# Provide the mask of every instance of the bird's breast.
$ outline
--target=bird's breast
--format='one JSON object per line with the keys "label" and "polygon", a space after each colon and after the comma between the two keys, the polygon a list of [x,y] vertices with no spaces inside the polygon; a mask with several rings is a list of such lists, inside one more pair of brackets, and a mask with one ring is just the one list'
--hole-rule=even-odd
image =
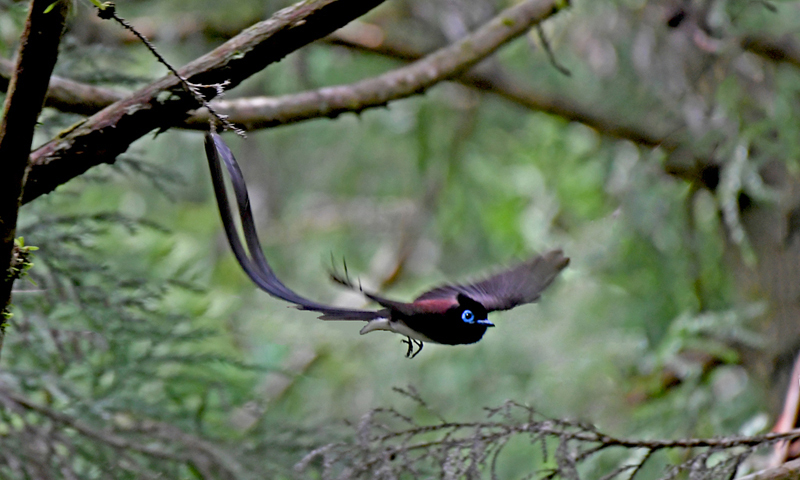
{"label": "bird's breast", "polygon": [[387,318],[382,318],[370,321],[359,331],[362,335],[370,332],[380,330],[393,332],[424,342],[439,343],[423,334],[410,328],[403,320],[391,320]]}
{"label": "bird's breast", "polygon": [[422,314],[410,315],[396,321],[403,323],[410,330],[416,332],[418,336],[423,336],[436,343],[451,345],[468,344],[474,343],[480,340],[487,330],[487,326],[478,324],[469,324],[465,323],[459,319],[455,320],[449,318],[443,314],[438,314],[420,313]]}
{"label": "bird's breast", "polygon": [[389,331],[424,342],[436,343],[450,345],[471,344],[480,340],[487,330],[487,326],[478,324],[469,324],[459,321],[450,321],[444,314],[420,313],[412,315],[401,316],[395,313],[392,318],[381,318],[369,321],[360,331],[361,335],[375,331]]}

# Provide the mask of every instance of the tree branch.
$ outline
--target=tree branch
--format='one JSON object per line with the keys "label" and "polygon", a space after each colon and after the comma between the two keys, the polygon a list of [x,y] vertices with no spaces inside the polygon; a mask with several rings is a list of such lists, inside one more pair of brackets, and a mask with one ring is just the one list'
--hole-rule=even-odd
{"label": "tree branch", "polygon": [[[677,147],[676,143],[668,139],[665,132],[659,132],[640,124],[624,125],[609,116],[592,110],[570,98],[553,93],[545,93],[514,80],[500,68],[479,66],[455,79],[458,83],[483,91],[495,94],[507,100],[529,109],[559,116],[568,120],[585,124],[603,134],[618,138],[629,140],[647,147],[661,146],[670,149]],[[420,58],[425,54],[407,45],[385,40],[376,45],[369,45],[360,41],[356,38],[340,31],[326,37],[330,43],[403,61],[412,61]]]}
{"label": "tree branch", "polygon": [[[0,177],[0,268],[0,309],[4,314],[10,302],[14,277],[10,273],[18,213],[29,163],[29,155],[37,118],[43,106],[49,80],[58,55],[58,48],[70,2],[66,0],[60,0],[55,3],[51,0],[32,0],[17,54],[16,68],[10,82],[0,125],[0,167],[3,173]],[[2,347],[5,318],[0,315],[0,351]]]}
{"label": "tree branch", "polygon": [[[182,123],[197,106],[196,100],[180,86],[180,80],[170,74],[106,108],[34,151],[30,156],[31,170],[25,188],[23,202],[28,202],[102,163],[112,163],[131,143],[154,129],[166,129]],[[252,26],[211,52],[195,60],[181,69],[180,73],[193,83],[209,85],[228,81],[232,87],[295,50],[328,34],[380,4],[383,0],[318,0],[299,3],[278,12],[270,19]],[[216,95],[212,88],[204,93],[210,98]]]}
{"label": "tree branch", "polygon": [[[605,135],[628,140],[647,147],[660,147],[669,152],[679,149],[683,140],[662,129],[640,123],[626,123],[581,104],[570,98],[551,93],[544,93],[515,80],[498,68],[478,67],[453,79],[470,87],[495,94],[526,108],[559,116],[568,120],[582,123]],[[380,101],[370,103],[360,97],[344,108],[344,98],[354,98],[345,94],[337,98],[337,94],[362,84],[358,83],[350,86],[340,86],[339,92],[326,89],[279,97],[257,97],[211,102],[214,107],[230,115],[232,121],[253,129],[300,121],[321,116],[334,116],[347,111],[357,112],[376,104],[381,105]],[[81,113],[81,98],[98,106],[123,99],[124,94],[110,89],[86,86],[67,80],[54,77],[51,104],[65,111]],[[717,167],[702,156],[691,155],[688,151],[670,160],[665,166],[666,173],[705,185],[716,174]],[[327,38],[329,42],[405,61],[421,60],[425,54],[410,47],[385,40],[376,45],[360,43],[357,39],[338,32]],[[197,129],[205,129],[208,115],[202,111],[186,119],[177,127]],[[338,111],[312,105],[322,99],[338,102]],[[402,98],[403,94],[394,96],[384,101]],[[35,198],[27,193],[24,202]],[[3,65],[0,61],[0,77],[3,73]],[[65,177],[62,184],[73,177]],[[669,130],[675,133],[678,127]]]}
{"label": "tree branch", "polygon": [[[478,90],[495,94],[522,107],[551,114],[587,125],[602,134],[617,138],[629,140],[647,147],[660,146],[670,151],[678,147],[678,140],[669,138],[667,133],[642,124],[626,124],[578,103],[570,98],[549,92],[545,93],[514,80],[499,67],[477,67],[452,80]],[[247,126],[248,130],[305,120],[296,116],[297,105],[301,103],[303,98],[326,98],[326,90],[316,91],[278,97],[251,97],[211,102],[213,106],[230,116],[232,122]],[[65,112],[90,114],[125,97],[124,93],[105,88],[94,87],[58,77],[52,78],[48,105]],[[407,45],[385,40],[376,45],[360,42],[358,38],[340,30],[327,37],[328,43],[408,62],[421,60],[426,54]],[[187,119],[181,128],[204,129],[210,117],[206,112],[200,112]],[[8,72],[7,61],[0,59],[0,78]],[[323,115],[323,111],[313,115],[308,112],[310,119]]]}
{"label": "tree branch", "polygon": [[[661,146],[669,150],[677,148],[677,142],[666,135],[642,124],[623,124],[612,118],[579,104],[570,98],[551,93],[544,93],[512,79],[500,68],[477,67],[452,80],[481,91],[495,94],[522,107],[551,114],[587,125],[600,133],[617,138],[629,140],[648,147]],[[326,91],[321,90],[277,97],[251,97],[211,102],[214,107],[228,115],[233,123],[244,125],[250,130],[303,120],[292,115],[291,111],[297,109],[303,98],[326,98]],[[46,104],[64,112],[83,114],[92,114],[109,105],[126,97],[125,93],[106,88],[92,86],[55,76],[51,80],[51,85]],[[367,45],[352,37],[335,32],[327,38],[330,43],[407,62],[418,61],[426,54],[406,45],[385,41],[377,45]],[[199,112],[186,120],[179,128],[206,129],[209,118],[207,112]],[[10,70],[8,61],[0,58],[0,78],[6,76]],[[320,111],[310,119],[324,115]]]}
{"label": "tree branch", "polygon": [[[479,67],[455,79],[462,84],[498,95],[523,107],[559,116],[568,120],[582,123],[605,135],[628,140],[647,147],[659,146],[668,151],[676,150],[681,144],[681,140],[670,136],[668,132],[642,124],[625,123],[558,94],[542,92],[514,80],[501,70]],[[81,113],[93,113],[98,109],[123,98],[125,94],[109,89],[88,86],[55,77],[52,82],[53,90],[47,104],[68,112]],[[297,103],[298,99],[291,97],[252,97],[245,99],[211,103],[230,114],[233,121],[256,128],[281,123],[276,119],[284,115],[282,101]],[[737,40],[743,49],[769,60],[800,66],[800,47],[789,37],[773,38],[749,35]],[[337,31],[327,38],[328,42],[405,61],[420,60],[425,53],[381,38],[377,44],[373,41],[368,44],[344,31]],[[692,181],[706,183],[706,176],[716,176],[716,166],[703,159],[679,155],[678,161],[672,160],[664,167],[667,173]],[[215,31],[215,27],[195,21],[180,35],[186,36],[199,30],[218,36],[230,36],[230,31]],[[182,128],[205,128],[204,122],[208,115],[189,117]],[[0,77],[9,76],[10,68],[0,60]],[[0,78],[0,89],[4,88]],[[158,31],[153,29],[152,36]]]}
{"label": "tree branch", "polygon": [[[642,124],[623,124],[612,118],[579,104],[570,98],[551,93],[544,93],[512,79],[500,68],[477,67],[453,80],[481,91],[492,93],[528,109],[540,111],[585,124],[603,134],[631,141],[649,147],[660,146],[669,150],[677,148],[678,142],[665,134]],[[244,125],[250,130],[303,120],[308,118],[297,118],[295,111],[304,98],[326,98],[326,89],[279,97],[251,97],[211,102],[213,106],[229,115],[232,122]],[[90,86],[58,77],[53,77],[47,105],[70,113],[89,114],[124,98],[125,94],[111,89]],[[407,45],[385,40],[376,45],[360,42],[358,38],[338,30],[326,38],[329,43],[408,62],[421,60],[426,54]],[[207,113],[201,112],[187,119],[181,128],[204,129],[210,117]],[[0,59],[0,77],[5,76],[9,70],[7,61]],[[309,119],[324,115],[321,111],[313,116],[308,110]]]}
{"label": "tree branch", "polygon": [[[438,50],[406,67],[397,69],[376,77],[351,84],[323,88],[313,91],[275,97],[236,99],[216,103],[221,112],[231,115],[231,121],[245,126],[247,130],[288,124],[321,117],[333,118],[345,112],[358,113],[367,108],[385,105],[390,101],[408,97],[421,92],[440,82],[451,78],[465,71],[498,49],[502,45],[524,33],[531,27],[559,11],[558,2],[550,0],[527,0],[504,11],[473,33],[453,44]],[[208,119],[203,116],[192,118],[189,124],[196,122],[207,123]]]}

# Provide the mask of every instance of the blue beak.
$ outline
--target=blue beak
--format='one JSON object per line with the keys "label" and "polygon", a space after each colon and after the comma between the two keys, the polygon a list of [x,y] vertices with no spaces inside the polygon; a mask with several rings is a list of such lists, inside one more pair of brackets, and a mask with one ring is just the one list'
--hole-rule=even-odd
{"label": "blue beak", "polygon": [[482,319],[484,320],[478,320],[474,323],[481,325],[484,325],[488,327],[492,327],[495,326],[494,324],[487,319]]}

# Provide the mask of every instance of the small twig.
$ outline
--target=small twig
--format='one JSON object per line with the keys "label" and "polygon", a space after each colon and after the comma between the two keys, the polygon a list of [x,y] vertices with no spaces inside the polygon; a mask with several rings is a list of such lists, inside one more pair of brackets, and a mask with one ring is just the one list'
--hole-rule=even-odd
{"label": "small twig", "polygon": [[103,19],[113,19],[124,28],[129,31],[141,40],[141,41],[156,58],[164,66],[179,79],[185,90],[191,94],[196,100],[210,112],[213,117],[223,125],[226,130],[231,130],[241,137],[246,138],[244,130],[237,127],[228,120],[228,116],[219,113],[213,108],[205,97],[200,91],[200,88],[213,88],[216,92],[216,96],[221,96],[224,92],[224,87],[228,85],[228,81],[211,85],[197,84],[191,82],[183,76],[157,51],[155,47],[144,35],[139,32],[129,23],[124,19],[117,15],[114,3],[107,2],[98,8],[98,16]]}
{"label": "small twig", "polygon": [[433,409],[421,396],[413,385],[408,385],[405,389],[400,387],[393,387],[392,390],[410,399],[415,402],[421,407],[433,415],[443,424],[448,423],[446,419],[438,412]]}
{"label": "small twig", "polygon": [[556,70],[568,77],[571,77],[571,71],[559,63],[556,58],[549,42],[540,23],[535,26],[539,38],[546,53],[550,62]]}
{"label": "small twig", "polygon": [[646,462],[650,459],[655,452],[654,450],[649,450],[635,466],[628,479],[629,480],[633,480],[638,473],[643,467]]}

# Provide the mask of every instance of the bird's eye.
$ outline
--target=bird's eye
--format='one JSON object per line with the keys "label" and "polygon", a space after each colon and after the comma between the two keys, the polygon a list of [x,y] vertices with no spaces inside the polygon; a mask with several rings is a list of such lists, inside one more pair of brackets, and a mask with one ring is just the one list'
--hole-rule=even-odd
{"label": "bird's eye", "polygon": [[472,311],[470,310],[464,310],[461,317],[464,322],[469,323],[474,323],[474,315]]}

